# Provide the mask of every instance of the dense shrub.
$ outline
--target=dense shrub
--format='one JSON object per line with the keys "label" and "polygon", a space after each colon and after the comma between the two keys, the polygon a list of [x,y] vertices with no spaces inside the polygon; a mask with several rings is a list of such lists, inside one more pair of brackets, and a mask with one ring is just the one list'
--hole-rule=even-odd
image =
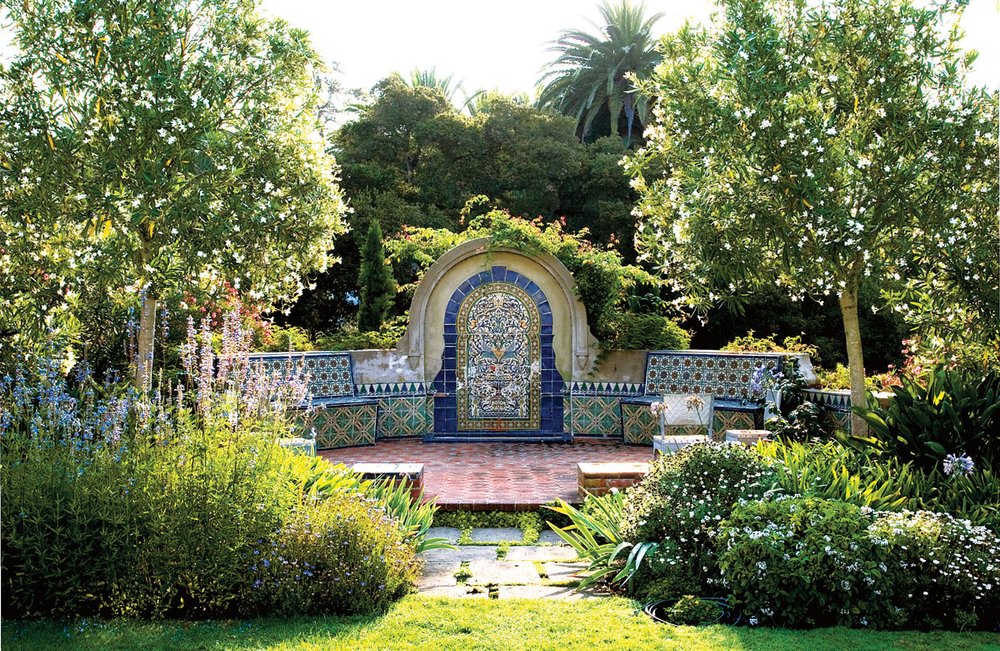
{"label": "dense shrub", "polygon": [[1000,526],[1000,481],[989,469],[979,469],[967,475],[955,473],[948,477],[942,470],[923,471],[911,462],[903,462],[893,457],[884,458],[871,450],[847,447],[836,442],[810,443],[784,441],[758,444],[757,451],[762,457],[771,461],[777,471],[780,485],[785,493],[840,500],[879,510],[923,510],[948,513],[997,530]]}
{"label": "dense shrub", "polygon": [[880,609],[885,607],[891,594],[884,578],[888,568],[886,551],[873,545],[867,535],[868,519],[857,506],[837,501],[812,498],[791,498],[744,503],[721,524],[719,538],[719,564],[735,601],[744,607],[750,622],[793,627],[864,624],[872,617],[884,622],[887,616]]}
{"label": "dense shrub", "polygon": [[389,516],[376,500],[355,493],[342,495],[338,499],[302,503],[275,535],[263,539],[244,553],[249,587],[246,603],[260,613],[305,614],[382,612],[395,600],[404,595],[415,578],[417,566],[413,547],[407,543],[396,519]]}
{"label": "dense shrub", "polygon": [[[231,318],[221,342],[223,355],[214,355],[212,332],[193,333],[180,351],[188,383],[172,391],[166,386],[153,398],[118,393],[81,375],[72,392],[53,361],[0,382],[0,436],[5,471],[0,475],[2,543],[3,616],[8,617],[111,615],[193,617],[235,616],[257,611],[280,600],[268,591],[287,588],[282,581],[258,585],[257,601],[241,598],[253,590],[252,554],[266,541],[285,546],[287,563],[302,568],[306,562],[326,569],[312,585],[330,612],[381,609],[412,577],[412,557],[433,517],[433,508],[414,507],[398,487],[356,481],[339,470],[316,472],[317,462],[301,462],[274,442],[292,430],[285,408],[302,400],[305,384],[299,376],[277,386],[251,370],[245,360],[249,341]],[[356,576],[378,578],[375,593],[354,589],[359,598],[348,607],[338,591]],[[304,529],[344,548],[333,551],[307,546],[300,534]],[[351,508],[358,494],[368,491],[370,502]],[[322,500],[323,494],[336,494],[338,499]]]}
{"label": "dense shrub", "polygon": [[873,398],[867,407],[856,408],[869,427],[869,441],[888,454],[906,461],[913,461],[924,469],[932,469],[942,463],[948,455],[967,455],[978,465],[994,468],[1000,463],[1000,372],[994,369],[987,372],[955,369],[940,366],[933,369],[921,380],[903,376],[901,386],[892,388],[896,397],[883,408]]}
{"label": "dense shrub", "polygon": [[633,583],[640,594],[656,583],[661,595],[691,593],[711,595],[721,591],[713,541],[718,523],[729,515],[738,500],[760,498],[776,484],[775,472],[754,452],[742,446],[719,443],[706,443],[687,447],[672,455],[664,455],[655,460],[643,480],[628,490],[621,528],[623,539],[634,543],[649,542],[656,543],[637,568]]}
{"label": "dense shrub", "polygon": [[690,348],[691,335],[672,319],[655,314],[637,314],[629,312],[623,312],[611,319],[608,338],[604,343],[607,348],[622,350],[678,350]]}
{"label": "dense shrub", "polygon": [[893,596],[891,623],[910,628],[938,628],[959,629],[996,626],[1000,621],[1000,563],[996,554],[1000,546],[1000,536],[984,527],[979,527],[945,514],[906,511],[899,513],[878,513],[868,529],[868,535],[876,547],[886,548],[889,554],[887,580]]}

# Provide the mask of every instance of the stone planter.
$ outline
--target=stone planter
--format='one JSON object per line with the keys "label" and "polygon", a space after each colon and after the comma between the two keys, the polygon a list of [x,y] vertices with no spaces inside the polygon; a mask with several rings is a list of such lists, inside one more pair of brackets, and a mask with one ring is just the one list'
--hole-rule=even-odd
{"label": "stone planter", "polygon": [[[742,615],[730,605],[727,599],[719,597],[699,597],[700,601],[711,602],[719,607],[719,615],[717,619],[704,625],[718,624],[737,625],[741,623]],[[654,620],[660,623],[675,624],[666,618],[666,614],[672,606],[680,600],[677,596],[665,599],[651,601],[644,605],[644,612]]]}

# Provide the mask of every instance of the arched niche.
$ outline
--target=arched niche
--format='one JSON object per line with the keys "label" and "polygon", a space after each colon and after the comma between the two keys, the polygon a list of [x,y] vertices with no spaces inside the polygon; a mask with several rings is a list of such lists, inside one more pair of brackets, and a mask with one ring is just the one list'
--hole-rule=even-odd
{"label": "arched niche", "polygon": [[488,237],[464,242],[445,254],[427,270],[412,298],[407,329],[396,350],[406,356],[409,366],[424,383],[433,383],[441,371],[445,345],[444,326],[446,313],[457,289],[472,277],[492,273],[495,266],[516,273],[537,286],[545,296],[552,315],[553,329],[552,347],[555,367],[564,381],[583,380],[598,356],[597,342],[590,331],[584,306],[577,297],[573,277],[559,260],[548,254],[530,254],[507,248],[491,248]]}

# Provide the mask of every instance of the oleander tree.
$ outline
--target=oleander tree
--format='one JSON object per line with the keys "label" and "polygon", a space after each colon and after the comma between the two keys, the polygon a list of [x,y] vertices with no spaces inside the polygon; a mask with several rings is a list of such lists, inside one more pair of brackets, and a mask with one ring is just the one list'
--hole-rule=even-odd
{"label": "oleander tree", "polygon": [[80,295],[105,293],[139,310],[135,383],[146,387],[150,375],[157,308],[161,303],[211,296],[228,284],[250,299],[270,305],[288,303],[302,290],[304,273],[326,267],[334,236],[343,230],[341,219],[346,209],[335,175],[336,168],[318,128],[316,72],[322,65],[304,32],[259,16],[251,0],[33,0],[6,4],[16,53],[0,70],[0,286],[0,328],[7,351],[71,323]]}
{"label": "oleander tree", "polygon": [[[859,0],[810,3],[799,0],[724,0],[712,26],[687,26],[663,39],[663,62],[639,90],[656,100],[655,122],[647,131],[648,144],[625,163],[642,198],[635,209],[640,221],[637,239],[644,257],[657,264],[683,294],[687,306],[696,310],[769,284],[779,286],[796,298],[836,296],[843,319],[854,405],[865,404],[862,336],[858,323],[858,294],[862,284],[881,289],[888,298],[914,284],[923,271],[947,264],[950,250],[989,249],[978,241],[997,224],[997,95],[966,83],[966,72],[975,55],[962,52],[957,24],[963,4],[947,2],[924,7],[902,0],[875,3]],[[996,287],[996,259],[983,254],[981,272]],[[864,429],[856,416],[851,425]]]}

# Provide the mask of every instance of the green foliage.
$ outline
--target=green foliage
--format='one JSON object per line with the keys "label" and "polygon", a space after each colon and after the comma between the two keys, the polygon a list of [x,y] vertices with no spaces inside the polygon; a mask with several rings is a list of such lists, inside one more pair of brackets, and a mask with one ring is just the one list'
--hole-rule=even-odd
{"label": "green foliage", "polygon": [[940,366],[931,370],[923,380],[903,376],[901,387],[894,387],[895,398],[884,409],[870,396],[868,408],[855,409],[869,425],[869,437],[864,440],[889,454],[914,463],[925,469],[932,469],[942,462],[947,455],[969,455],[976,464],[989,467],[1000,467],[1000,372],[993,370],[983,373]]}
{"label": "green foliage", "polygon": [[[997,94],[968,85],[965,74],[972,59],[961,54],[959,20],[962,3],[925,6],[902,0],[876,3],[846,0],[818,4],[765,0],[725,0],[710,27],[687,26],[662,40],[663,63],[638,88],[657,101],[657,121],[649,128],[649,143],[626,163],[641,196],[637,247],[681,287],[693,309],[704,311],[724,297],[738,300],[765,286],[779,286],[794,298],[836,296],[841,306],[855,403],[864,400],[864,361],[857,300],[863,286],[883,292],[886,304],[904,311],[907,302],[896,295],[927,269],[951,268],[935,279],[946,285],[964,282],[963,256],[951,252],[975,247],[975,271],[986,274],[980,297],[990,303],[984,316],[996,311],[996,288],[995,232],[989,234],[998,203],[997,152]],[[946,320],[955,315],[946,301],[938,312]]]}
{"label": "green foliage", "polygon": [[721,606],[717,602],[701,599],[692,595],[684,595],[665,611],[665,618],[670,622],[678,625],[701,626],[716,623],[722,616]]}
{"label": "green foliage", "polygon": [[[646,96],[637,94],[634,86],[636,77],[645,77],[650,74],[659,58],[651,32],[654,24],[664,15],[659,13],[646,17],[644,5],[623,1],[615,4],[605,1],[598,6],[604,21],[596,35],[575,29],[564,31],[550,49],[559,53],[540,82],[542,86],[538,99],[538,106],[551,108],[574,117],[577,122],[577,132],[581,140],[592,139],[595,132],[601,135],[620,135],[628,144],[633,137],[641,142],[644,126],[649,123],[651,106]],[[597,117],[607,120],[607,124],[595,125]]]}
{"label": "green foliage", "polygon": [[861,624],[863,617],[871,618],[873,623],[885,621],[885,615],[879,612],[892,596],[884,579],[889,554],[872,543],[866,534],[870,520],[859,507],[842,502],[812,498],[794,498],[774,501],[748,502],[738,507],[719,527],[719,564],[736,601],[744,607],[746,616],[754,623],[792,627],[808,627]]}
{"label": "green foliage", "polygon": [[[157,301],[165,301],[173,310],[185,299],[221,295],[227,282],[268,305],[291,301],[301,292],[303,274],[326,267],[333,237],[342,230],[346,207],[337,183],[335,162],[326,152],[316,118],[317,98],[313,75],[322,65],[303,31],[257,15],[255,4],[237,0],[144,0],[137,2],[46,0],[6,7],[16,56],[0,70],[0,235],[6,244],[0,272],[0,333],[4,354],[29,350],[36,342],[50,340],[49,328],[75,342],[86,342],[92,333],[79,321],[92,297],[130,309],[145,301],[143,332],[151,336]],[[149,340],[140,339],[143,364],[152,351]]]}
{"label": "green foliage", "polygon": [[614,490],[602,496],[587,495],[582,510],[560,500],[554,506],[546,507],[560,516],[569,519],[571,524],[561,528],[550,523],[550,528],[577,552],[580,559],[588,561],[588,575],[580,582],[579,587],[584,588],[602,580],[619,583],[627,579],[629,572],[620,553],[633,547],[623,536],[621,526],[626,504],[624,493]]}
{"label": "green foliage", "polygon": [[1000,613],[1000,593],[996,582],[1000,574],[997,551],[1000,546],[1000,536],[985,527],[977,527],[948,515],[922,512],[878,513],[867,532],[876,545],[886,546],[890,552],[886,579],[894,595],[892,620],[901,627],[925,629],[945,628],[961,630],[980,627],[988,629],[994,626]]}
{"label": "green foliage", "polygon": [[611,325],[607,328],[610,338],[604,342],[607,348],[619,350],[682,350],[690,347],[691,335],[674,320],[655,314],[638,314],[630,312],[617,312],[611,319]]}
{"label": "green foliage", "polygon": [[805,344],[801,341],[801,335],[786,337],[781,344],[775,342],[776,335],[773,334],[767,337],[756,337],[752,329],[744,336],[737,337],[719,349],[728,352],[767,352],[790,353],[804,353],[814,357],[817,351],[815,345]]}
{"label": "green foliage", "polygon": [[257,351],[266,352],[309,351],[317,349],[308,332],[301,328],[293,326],[286,326],[270,325],[266,337],[261,337],[262,341],[255,347]]}
{"label": "green foliage", "polygon": [[923,510],[948,513],[994,529],[1000,528],[1000,481],[990,469],[979,469],[968,476],[961,475],[947,476],[939,469],[923,471],[911,462],[904,462],[894,457],[883,458],[871,451],[854,449],[834,442],[810,443],[783,441],[758,444],[756,450],[763,458],[771,460],[777,470],[781,488],[786,494],[811,496],[843,501],[879,510]]}
{"label": "green foliage", "polygon": [[[814,367],[819,385],[822,389],[841,390],[850,389],[850,382],[849,369],[839,362],[833,370],[829,370],[819,367]],[[898,376],[894,373],[889,372],[881,374],[866,375],[865,382],[865,389],[870,392],[877,392],[889,389],[898,383]]]}
{"label": "green foliage", "polygon": [[807,441],[825,436],[826,433],[821,418],[821,410],[817,405],[806,400],[792,409],[787,416],[782,416],[768,421],[767,427],[773,437],[783,440],[798,441]]}
{"label": "green foliage", "polygon": [[330,334],[322,334],[316,337],[316,345],[318,349],[333,351],[348,350],[393,349],[405,333],[407,325],[406,315],[383,322],[379,330],[368,332],[360,332],[356,325],[349,323]]}
{"label": "green foliage", "polygon": [[358,319],[358,329],[362,332],[379,331],[393,303],[395,288],[390,268],[386,264],[386,258],[382,240],[382,231],[378,220],[373,220],[370,225],[362,250],[362,259],[359,279],[360,291],[360,301]]}
{"label": "green foliage", "polygon": [[[509,248],[532,254],[550,254],[560,260],[574,276],[578,294],[586,309],[589,323],[596,336],[606,342],[616,336],[615,323],[629,292],[640,286],[659,286],[656,279],[638,267],[625,264],[618,252],[596,248],[586,238],[586,230],[573,234],[564,232],[559,223],[544,224],[539,220],[529,221],[499,210],[492,210],[471,219],[466,230],[459,235],[447,230],[406,229],[402,237],[388,242],[389,253],[395,269],[410,274],[404,282],[408,288],[414,287],[422,273],[445,252],[461,242],[481,238],[489,238],[491,249]],[[485,201],[485,197],[477,197],[465,207],[469,214]],[[675,329],[664,325],[665,333]]]}
{"label": "green foliage", "polygon": [[356,493],[347,493],[337,499],[301,503],[292,513],[278,533],[247,551],[249,589],[245,594],[245,607],[254,612],[289,614],[360,613],[384,612],[392,602],[406,594],[418,571],[413,546],[408,544],[397,520],[380,508],[377,500],[368,499]]}
{"label": "green foliage", "polygon": [[729,515],[738,500],[759,498],[774,486],[777,480],[775,473],[756,453],[743,447],[719,443],[706,443],[689,446],[674,454],[661,456],[652,463],[649,473],[637,484],[628,490],[621,526],[623,539],[635,543],[656,543],[644,566],[637,561],[634,582],[639,585],[665,580],[687,589],[671,594],[690,592],[711,595],[721,592],[721,578],[718,573],[714,543],[718,522]]}
{"label": "green foliage", "polygon": [[520,529],[523,533],[522,544],[531,544],[536,543],[543,526],[541,514],[537,511],[473,511],[457,510],[455,511],[439,511],[434,515],[433,522],[434,526],[445,527],[453,527],[461,530],[461,541],[464,545],[469,543],[469,535],[474,528],[513,528]]}

